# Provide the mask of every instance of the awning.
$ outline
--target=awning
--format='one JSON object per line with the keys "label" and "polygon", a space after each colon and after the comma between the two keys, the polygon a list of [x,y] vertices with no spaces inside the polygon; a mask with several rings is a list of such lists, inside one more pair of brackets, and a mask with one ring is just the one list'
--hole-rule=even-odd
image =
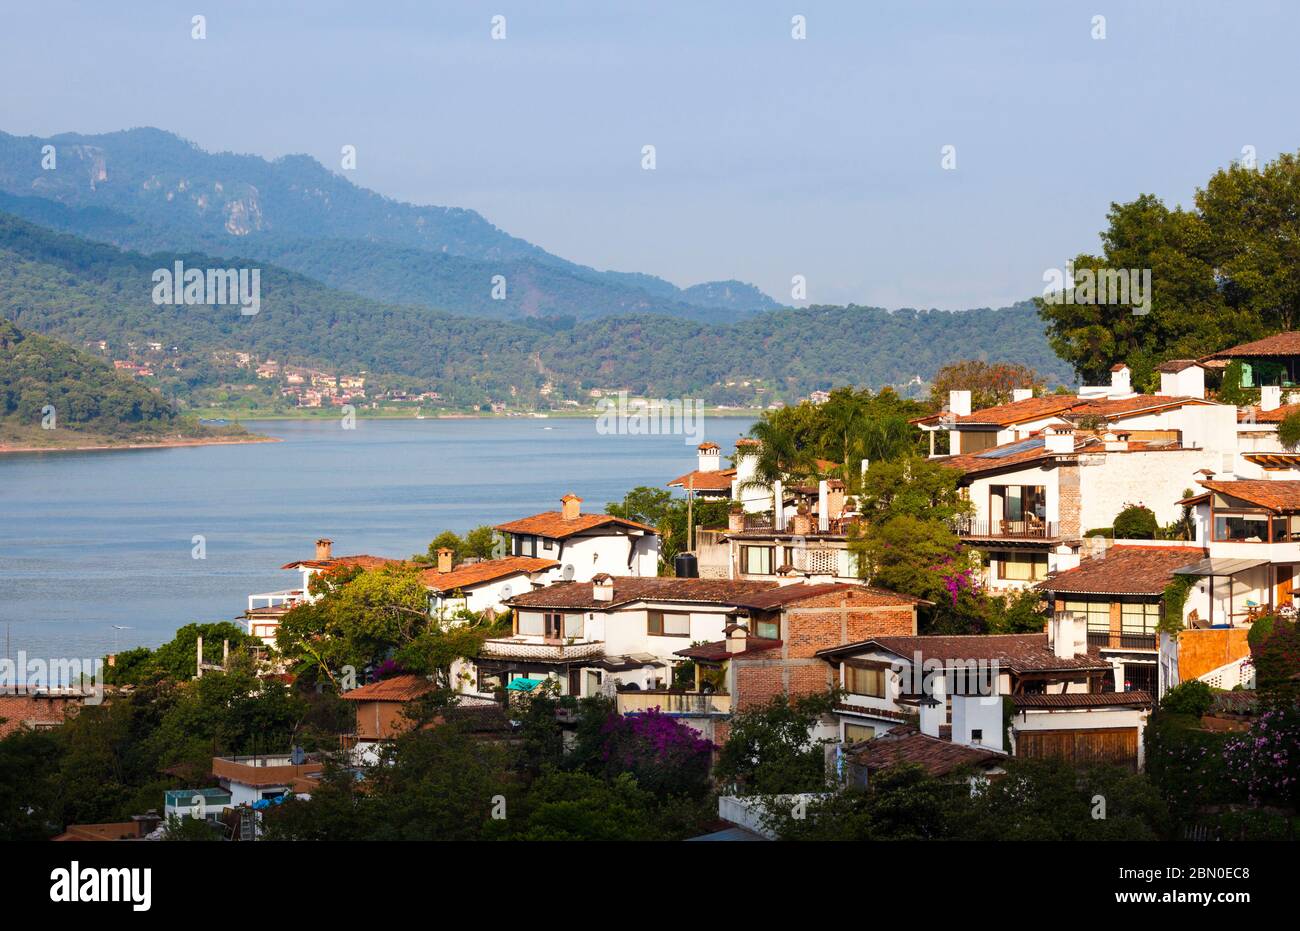
{"label": "awning", "polygon": [[1269,560],[1257,560],[1234,558],[1218,558],[1210,557],[1189,565],[1178,568],[1173,571],[1174,575],[1225,577],[1230,577],[1243,572],[1269,564]]}

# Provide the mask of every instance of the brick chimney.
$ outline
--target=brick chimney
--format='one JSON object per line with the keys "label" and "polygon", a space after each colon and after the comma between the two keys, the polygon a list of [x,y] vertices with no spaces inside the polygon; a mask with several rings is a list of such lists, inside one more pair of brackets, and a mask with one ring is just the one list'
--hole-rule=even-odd
{"label": "brick chimney", "polygon": [[562,508],[562,518],[567,521],[575,520],[580,516],[582,499],[573,493],[569,493],[561,498]]}
{"label": "brick chimney", "polygon": [[315,559],[319,561],[328,560],[332,558],[332,540],[328,538],[320,538],[315,541]]}
{"label": "brick chimney", "polygon": [[614,585],[613,578],[607,573],[600,573],[592,577],[592,596],[594,601],[608,602],[612,602],[614,598]]}
{"label": "brick chimney", "polygon": [[437,571],[440,573],[447,573],[453,570],[453,551],[449,548],[444,547],[437,550]]}
{"label": "brick chimney", "polygon": [[812,519],[807,502],[801,500],[797,507],[795,516],[792,523],[792,531],[795,535],[802,536],[806,536],[812,533]]}
{"label": "brick chimney", "polygon": [[733,503],[728,513],[728,531],[734,533],[740,532],[744,531],[745,512],[738,501]]}

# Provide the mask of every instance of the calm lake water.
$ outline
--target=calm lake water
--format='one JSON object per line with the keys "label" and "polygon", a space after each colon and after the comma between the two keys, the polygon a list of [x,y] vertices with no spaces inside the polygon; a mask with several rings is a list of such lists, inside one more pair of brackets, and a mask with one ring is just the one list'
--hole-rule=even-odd
{"label": "calm lake water", "polygon": [[[594,418],[357,421],[356,430],[342,430],[338,421],[276,421],[252,423],[251,430],[284,440],[268,444],[1,456],[0,461],[0,637],[8,636],[9,656],[91,657],[137,645],[157,646],[185,622],[235,619],[245,609],[247,594],[292,587],[299,577],[278,566],[313,554],[316,537],[332,537],[336,554],[368,553],[398,558],[423,551],[441,529],[463,530],[558,508],[560,496],[571,490],[584,498],[584,511],[601,511],[635,485],[657,486],[694,467],[696,437],[598,435]],[[728,450],[753,421],[749,418],[706,417],[703,436]],[[192,558],[195,534],[206,539],[206,559]]]}

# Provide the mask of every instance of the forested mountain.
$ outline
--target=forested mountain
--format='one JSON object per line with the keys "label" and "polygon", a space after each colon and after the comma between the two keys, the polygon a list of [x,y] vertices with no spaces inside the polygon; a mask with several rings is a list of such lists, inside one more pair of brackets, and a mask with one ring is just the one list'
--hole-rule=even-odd
{"label": "forested mountain", "polygon": [[[764,312],[735,325],[711,325],[646,314],[583,321],[561,318],[512,323],[475,319],[419,307],[381,303],[328,287],[304,276],[260,262],[262,307],[256,316],[244,316],[232,306],[154,304],[153,271],[170,268],[179,257],[188,268],[226,267],[242,263],[195,254],[156,253],[148,256],[60,234],[0,212],[0,315],[25,328],[55,335],[79,345],[107,340],[114,355],[127,343],[161,342],[188,360],[206,360],[219,350],[238,350],[290,362],[408,376],[462,404],[493,398],[535,404],[549,381],[555,397],[585,398],[590,388],[620,389],[662,397],[698,397],[714,403],[766,403],[844,384],[874,387],[928,379],[947,361],[980,356],[1030,365],[1052,380],[1069,380],[1063,365],[1051,354],[1032,305],[958,313],[847,307],[822,307]],[[199,365],[187,376],[190,387],[221,376]]]}
{"label": "forested mountain", "polygon": [[82,430],[116,436],[157,432],[176,425],[171,406],[155,392],[115,372],[111,366],[54,338],[23,332],[6,320],[0,320],[0,422],[34,428],[47,421],[52,429]]}
{"label": "forested mountain", "polygon": [[[647,312],[711,322],[728,322],[778,305],[754,286],[732,281],[704,283],[684,290],[651,275],[598,271],[560,258],[500,230],[472,210],[404,204],[359,187],[309,157],[298,155],[268,161],[254,156],[207,153],[175,135],[155,129],[136,129],[93,136],[67,134],[46,138],[0,135],[0,192],[7,194],[2,209],[57,229],[136,250],[178,249],[256,258],[316,277],[336,287],[386,301],[420,304],[461,314],[506,319],[565,315],[581,319]],[[54,169],[42,167],[44,146],[53,146]],[[493,278],[505,277],[505,293],[493,292]]]}

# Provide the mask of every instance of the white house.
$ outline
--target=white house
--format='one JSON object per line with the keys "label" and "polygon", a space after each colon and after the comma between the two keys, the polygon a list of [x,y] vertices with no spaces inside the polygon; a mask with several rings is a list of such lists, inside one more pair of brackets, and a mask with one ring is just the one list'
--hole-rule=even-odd
{"label": "white house", "polygon": [[655,576],[658,572],[660,544],[657,530],[649,526],[607,514],[583,514],[581,510],[582,499],[571,493],[561,499],[561,511],[542,513],[499,525],[494,529],[510,535],[512,556],[555,561],[558,565],[549,571],[548,580],[589,581],[597,574]]}

